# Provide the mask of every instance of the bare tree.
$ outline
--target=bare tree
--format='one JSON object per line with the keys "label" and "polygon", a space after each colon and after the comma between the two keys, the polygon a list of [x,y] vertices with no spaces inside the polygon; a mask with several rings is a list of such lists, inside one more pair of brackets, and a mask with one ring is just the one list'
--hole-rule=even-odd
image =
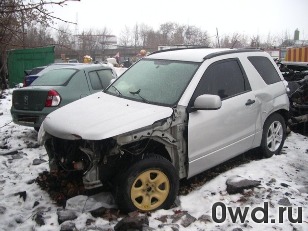
{"label": "bare tree", "polygon": [[[33,29],[33,23],[39,24],[43,27],[49,25],[55,20],[59,20],[65,22],[69,22],[55,16],[48,10],[47,6],[54,5],[63,6],[69,1],[74,1],[72,0],[64,0],[60,1],[44,0],[34,1],[12,0],[1,0],[0,3],[0,58],[0,71],[2,84],[6,82],[7,69],[6,64],[6,50],[13,48],[24,48],[28,47],[26,38],[28,33],[29,29]],[[36,30],[40,30],[37,27]]]}
{"label": "bare tree", "polygon": [[240,35],[238,33],[234,33],[231,39],[231,40],[230,48],[236,48],[240,47],[239,44]]}
{"label": "bare tree", "polygon": [[252,36],[250,40],[250,47],[255,48],[259,48],[261,43],[260,40],[260,39],[259,35],[255,35],[257,36]]}
{"label": "bare tree", "polygon": [[111,36],[111,34],[110,30],[105,27],[104,28],[96,31],[97,34],[101,36],[99,36],[97,37],[98,41],[98,51],[100,51],[102,58],[105,50],[109,45],[109,44],[113,42],[109,39],[113,38],[113,36]]}
{"label": "bare tree", "polygon": [[164,45],[172,45],[172,38],[176,27],[176,23],[170,22],[166,22],[168,23],[161,24],[160,27],[159,31],[161,35],[160,38],[160,43]]}
{"label": "bare tree", "polygon": [[55,50],[55,54],[57,57],[66,58],[65,55],[68,54],[72,53],[72,52],[77,46],[77,42],[75,38],[76,36],[73,35],[72,32],[69,27],[68,24],[62,24],[56,29],[55,40],[55,46],[56,44]]}
{"label": "bare tree", "polygon": [[122,29],[119,40],[119,45],[124,46],[128,46],[134,43],[132,43],[131,35],[131,31],[129,27],[127,26],[126,25],[123,31]]}
{"label": "bare tree", "polygon": [[140,33],[138,24],[136,24],[133,29],[132,32],[132,34],[133,44],[135,48],[138,46],[140,46],[139,37]]}
{"label": "bare tree", "polygon": [[[247,36],[243,34],[235,33],[231,34],[233,35],[222,35],[220,38],[220,47],[225,48],[244,48],[249,46],[247,42]],[[218,44],[213,45],[216,47],[218,47]]]}
{"label": "bare tree", "polygon": [[283,40],[280,41],[280,39],[278,35],[273,35],[270,33],[269,32],[266,39],[263,43],[263,41],[261,41],[261,47],[265,49],[274,49],[278,47],[279,47],[280,44]]}
{"label": "bare tree", "polygon": [[244,48],[249,46],[248,43],[248,36],[244,34],[241,34],[239,38],[236,46],[234,47],[239,48]]}
{"label": "bare tree", "polygon": [[29,25],[26,32],[25,33],[24,43],[26,46],[27,47],[37,47],[49,45],[54,44],[54,39],[53,39],[49,29],[48,29],[46,25],[40,25],[42,24],[37,25],[31,24],[33,25]]}
{"label": "bare tree", "polygon": [[176,24],[174,28],[174,32],[171,38],[172,38],[171,43],[178,45],[183,44],[184,44],[184,38],[185,26]]}
{"label": "bare tree", "polygon": [[87,30],[82,31],[82,33],[78,35],[80,50],[83,55],[89,55],[93,58],[95,58],[95,51],[99,45],[97,37],[97,35],[95,35],[91,29]]}
{"label": "bare tree", "polygon": [[153,49],[157,49],[157,48],[160,44],[160,33],[158,32],[156,32],[152,29],[147,32],[147,41],[146,46],[151,48]]}
{"label": "bare tree", "polygon": [[185,40],[187,45],[196,45],[209,46],[210,42],[208,34],[200,29],[194,26],[188,26],[185,33]]}
{"label": "bare tree", "polygon": [[294,45],[294,41],[295,40],[291,39],[291,37],[288,31],[285,31],[283,43],[282,41],[281,46],[284,47],[292,46]]}
{"label": "bare tree", "polygon": [[[229,35],[223,35],[225,36],[221,36],[219,43],[220,47],[224,48],[228,48],[231,47],[231,40]],[[218,48],[218,45],[217,46]]]}
{"label": "bare tree", "polygon": [[200,36],[199,40],[199,44],[196,45],[206,46],[209,47],[211,43],[208,33],[205,31],[200,31],[199,37]]}
{"label": "bare tree", "polygon": [[241,48],[248,47],[247,41],[247,37],[243,34],[235,33],[232,36],[230,43],[231,41],[231,43],[229,47],[230,48]]}
{"label": "bare tree", "polygon": [[145,47],[145,46],[149,45],[147,44],[148,40],[148,37],[149,31],[153,31],[154,30],[150,27],[144,24],[141,24],[140,27],[140,34],[141,46]]}
{"label": "bare tree", "polygon": [[[85,55],[89,55],[94,59],[92,60],[96,60],[96,55],[101,55],[103,54],[104,48],[105,50],[109,43],[110,31],[106,28],[101,29],[103,30],[92,31],[94,30],[85,30],[80,34],[78,36],[78,40],[79,46],[78,48],[83,56]],[[99,54],[97,52],[101,51],[101,53]]]}

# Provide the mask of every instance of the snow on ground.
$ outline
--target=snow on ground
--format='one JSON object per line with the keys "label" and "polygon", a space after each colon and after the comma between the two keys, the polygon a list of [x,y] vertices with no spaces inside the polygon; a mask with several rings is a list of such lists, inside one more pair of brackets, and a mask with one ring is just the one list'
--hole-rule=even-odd
{"label": "snow on ground", "polygon": [[[185,196],[179,196],[180,206],[167,210],[160,210],[152,213],[149,219],[149,226],[156,230],[187,230],[191,231],[200,230],[296,230],[303,231],[308,230],[308,141],[307,137],[292,132],[287,138],[282,154],[268,159],[255,160],[232,169],[221,174]],[[0,230],[6,231],[17,230],[28,230],[47,231],[60,230],[62,226],[58,224],[57,209],[60,209],[34,181],[40,172],[48,170],[48,157],[44,148],[36,145],[37,133],[31,128],[17,125],[11,122],[10,110],[12,89],[6,91],[6,99],[0,99]],[[94,218],[89,212],[79,213],[74,222],[78,230],[106,230],[115,226],[116,222],[110,222],[102,218]],[[226,180],[231,177],[242,177],[253,180],[257,180],[262,183],[253,189],[245,190],[243,194],[229,195],[226,191]],[[237,207],[243,211],[247,211],[247,217],[241,222],[239,218],[233,222],[231,213],[235,212]],[[180,211],[187,211],[188,215],[180,217],[177,221],[172,219]],[[35,220],[40,213],[44,219],[45,225],[40,226]],[[18,149],[14,154],[2,155],[9,151]],[[86,225],[88,219],[93,219],[91,226]],[[267,216],[263,216],[268,210],[268,223],[264,220]],[[188,218],[192,219],[192,223],[185,224]],[[224,212],[226,220],[222,223]],[[288,218],[288,209],[290,213]]]}

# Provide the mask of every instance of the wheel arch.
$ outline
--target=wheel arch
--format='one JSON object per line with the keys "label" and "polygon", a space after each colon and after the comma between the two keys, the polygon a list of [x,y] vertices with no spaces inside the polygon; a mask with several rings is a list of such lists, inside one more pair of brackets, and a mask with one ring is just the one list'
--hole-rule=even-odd
{"label": "wheel arch", "polygon": [[284,141],[285,141],[287,132],[286,131],[287,123],[286,119],[286,115],[283,110],[281,112],[277,111],[269,115],[264,122],[262,132],[262,137],[260,145],[260,149],[263,155],[263,157],[267,158],[271,157],[275,154],[280,154],[281,151],[283,147]]}
{"label": "wheel arch", "polygon": [[261,127],[262,131],[263,130],[265,122],[274,114],[278,114],[282,116],[284,119],[287,125],[287,122],[289,118],[289,111],[285,109],[281,108],[283,109],[274,110],[268,113],[265,113],[268,115],[265,117],[263,117]]}
{"label": "wheel arch", "polygon": [[138,156],[142,157],[144,155],[149,155],[154,153],[155,154],[161,156],[167,160],[174,164],[175,160],[175,155],[172,154],[172,145],[168,144],[162,140],[149,137],[151,138],[146,138],[141,140],[126,144],[122,146],[121,145],[121,150],[125,152],[126,154],[139,157]]}
{"label": "wheel arch", "polygon": [[263,132],[265,122],[275,113],[281,115],[284,119],[287,127],[288,123],[289,115],[289,111],[283,108],[281,109],[267,113],[267,115],[266,117],[261,119],[260,129],[257,131],[256,136],[253,143],[253,148],[259,147],[259,146],[261,143]]}
{"label": "wheel arch", "polygon": [[145,149],[144,153],[149,153],[149,154],[153,153],[163,157],[169,161],[174,164],[175,155],[172,155],[172,151],[169,149],[173,149],[170,146],[172,145],[167,145],[162,142],[160,142],[154,139],[149,139],[152,141],[148,142],[151,144]]}
{"label": "wheel arch", "polygon": [[186,158],[188,157],[184,154],[186,154],[186,150],[182,149],[181,145],[183,144],[181,143],[171,143],[167,142],[163,139],[152,137],[147,139],[151,140],[150,141],[150,146],[149,144],[145,150],[144,150],[142,154],[155,154],[161,156],[170,162],[175,168],[178,173],[180,178],[184,178],[187,177],[187,170],[185,166]]}
{"label": "wheel arch", "polygon": [[278,110],[270,114],[276,113],[280,114],[284,119],[286,123],[286,126],[290,117],[289,113],[290,112],[284,109],[279,109],[281,110]]}

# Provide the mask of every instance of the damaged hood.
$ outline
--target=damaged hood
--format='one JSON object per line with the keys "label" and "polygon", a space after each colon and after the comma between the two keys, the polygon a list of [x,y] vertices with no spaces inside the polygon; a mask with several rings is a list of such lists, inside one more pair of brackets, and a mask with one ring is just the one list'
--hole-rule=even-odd
{"label": "damaged hood", "polygon": [[46,132],[51,135],[64,139],[70,139],[101,140],[148,126],[157,121],[171,116],[173,111],[172,108],[154,105],[133,101],[99,92],[69,104],[53,112],[46,117],[41,127],[41,131],[39,132],[39,136]]}

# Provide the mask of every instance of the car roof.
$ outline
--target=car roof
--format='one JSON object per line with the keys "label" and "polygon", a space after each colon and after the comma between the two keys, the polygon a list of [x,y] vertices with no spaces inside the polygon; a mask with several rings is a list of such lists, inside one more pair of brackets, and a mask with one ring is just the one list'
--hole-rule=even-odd
{"label": "car roof", "polygon": [[111,69],[109,66],[100,64],[93,64],[75,63],[55,63],[46,67],[45,69],[38,73],[38,77],[39,76],[51,70],[67,68],[69,69],[70,68],[81,70],[81,69],[85,70],[83,69],[93,70],[98,68],[99,67],[101,69]]}
{"label": "car roof", "polygon": [[62,66],[72,65],[70,66],[76,65],[80,65],[85,63],[72,63],[64,62],[60,62],[58,63],[52,63],[47,66],[49,66],[56,65],[61,66],[64,65]]}
{"label": "car roof", "polygon": [[86,64],[82,63],[78,65],[69,66],[65,66],[57,68],[54,69],[72,69],[85,70],[89,70],[106,69],[110,69],[111,71],[111,67],[107,66],[108,65],[98,64]]}
{"label": "car roof", "polygon": [[161,59],[172,60],[185,61],[198,62],[202,62],[206,59],[214,57],[221,55],[234,53],[247,52],[253,52],[260,51],[262,50],[254,49],[239,49],[217,48],[199,48],[194,47],[190,48],[186,48],[170,49],[159,51],[154,52],[144,58]]}

